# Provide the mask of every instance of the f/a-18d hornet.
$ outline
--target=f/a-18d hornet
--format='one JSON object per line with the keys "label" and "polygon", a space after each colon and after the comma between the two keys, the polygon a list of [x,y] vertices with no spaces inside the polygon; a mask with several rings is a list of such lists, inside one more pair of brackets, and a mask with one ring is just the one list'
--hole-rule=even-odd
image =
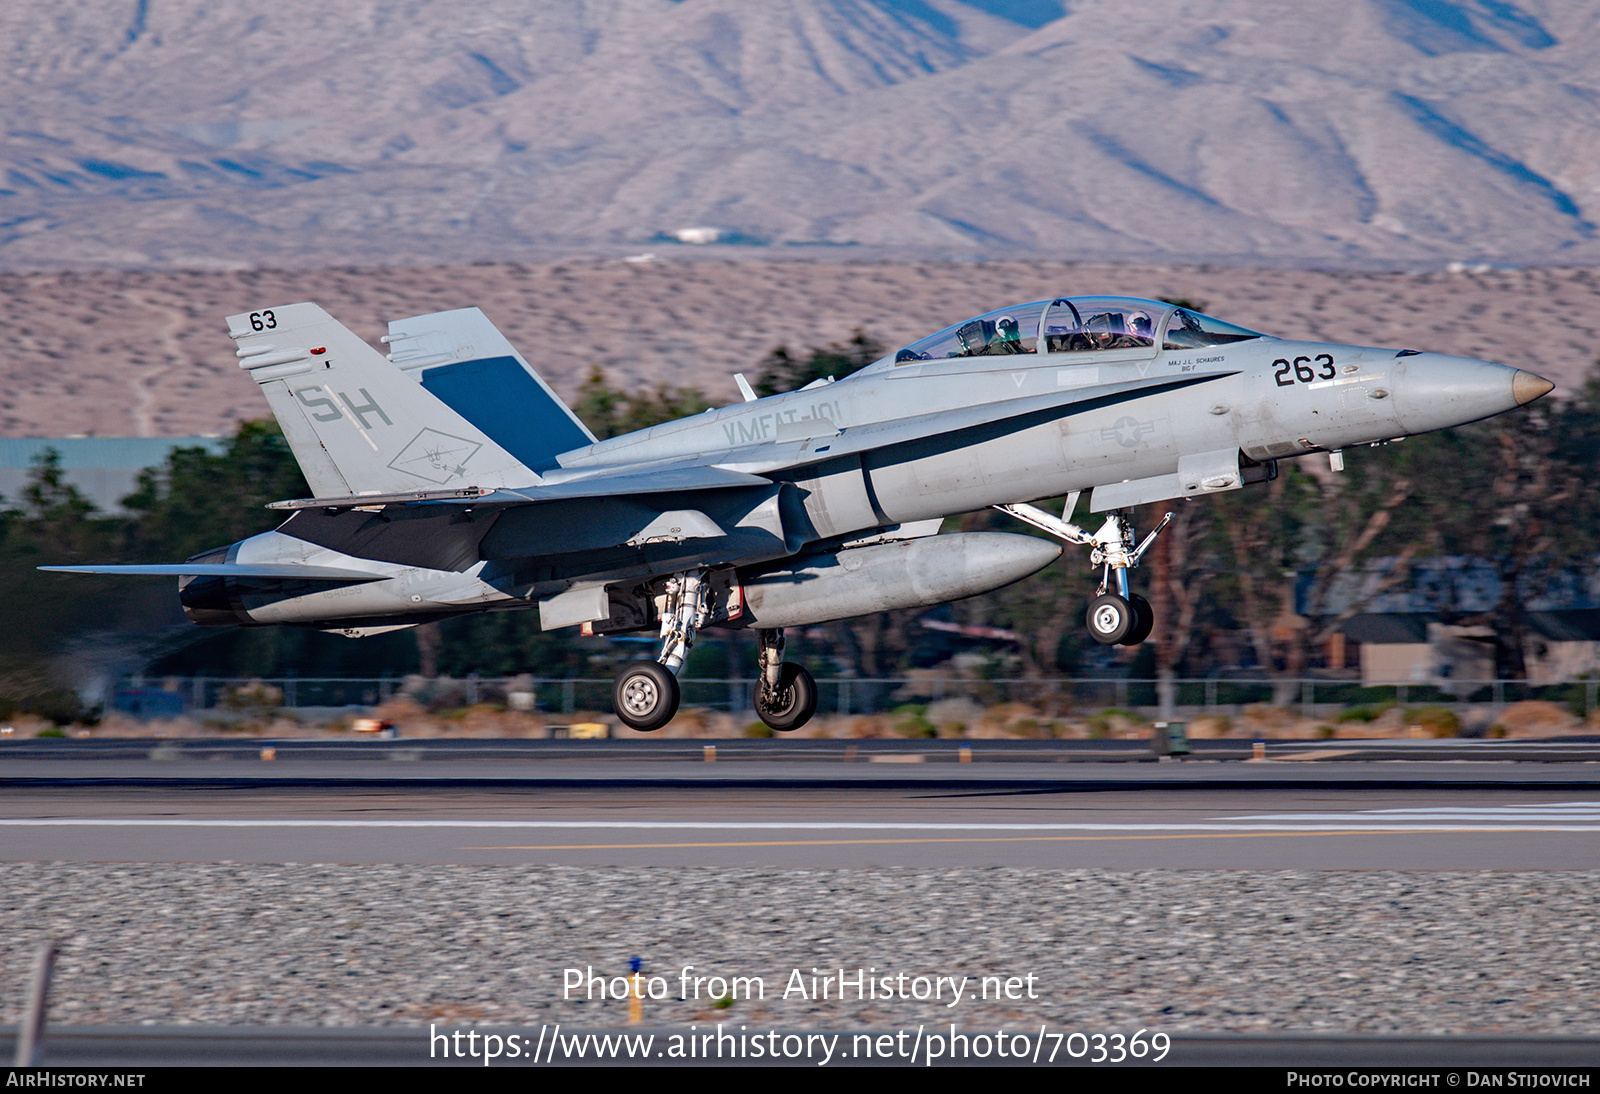
{"label": "f/a-18d hornet", "polygon": [[[1162,526],[1138,538],[1128,511],[1144,503],[1225,492],[1274,479],[1279,459],[1326,452],[1338,470],[1344,448],[1460,425],[1530,403],[1554,387],[1540,376],[1494,363],[1422,352],[1277,339],[1169,303],[1115,297],[1064,297],[998,309],[928,336],[847,377],[759,399],[739,375],[742,402],[600,442],[477,308],[442,312],[390,323],[387,358],[311,302],[259,309],[228,318],[239,363],[260,385],[315,497],[274,503],[289,515],[280,527],[174,565],[51,567],[74,572],[177,575],[182,607],[196,624],[303,625],[360,637],[468,612],[538,608],[543,629],[579,626],[592,635],[658,629],[660,656],[624,665],[613,686],[616,716],[638,731],[665,726],[679,706],[677,674],[700,629],[753,628],[760,639],[756,712],[775,731],[795,730],[813,715],[818,689],[807,670],[784,660],[784,629],[981,594],[1024,578],[1056,560],[1065,544],[1086,548],[1103,577],[1085,617],[1092,637],[1104,644],[1139,644],[1152,630],[1150,605],[1130,590],[1129,576]],[[997,533],[938,534],[945,516],[994,506],[1053,537]],[[1105,514],[1096,532],[1071,522],[1084,492],[1089,514]],[[1059,517],[1029,503],[1065,495]]]}

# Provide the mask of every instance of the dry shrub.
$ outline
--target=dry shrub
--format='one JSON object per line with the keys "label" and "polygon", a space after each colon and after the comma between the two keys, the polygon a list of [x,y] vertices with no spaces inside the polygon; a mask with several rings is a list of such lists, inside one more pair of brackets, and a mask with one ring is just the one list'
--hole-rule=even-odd
{"label": "dry shrub", "polygon": [[1543,700],[1528,700],[1509,705],[1502,711],[1497,724],[1504,727],[1506,737],[1525,738],[1553,736],[1574,732],[1579,720],[1561,705]]}
{"label": "dry shrub", "polygon": [[1188,723],[1186,729],[1188,736],[1195,739],[1208,739],[1223,738],[1229,736],[1233,728],[1232,719],[1225,715],[1215,714],[1197,716]]}
{"label": "dry shrub", "polygon": [[1461,721],[1454,712],[1447,707],[1437,706],[1429,706],[1408,710],[1406,716],[1408,725],[1418,727],[1426,736],[1434,738],[1449,738],[1459,736]]}
{"label": "dry shrub", "polygon": [[960,697],[937,701],[927,705],[924,717],[933,725],[938,736],[942,738],[957,738],[965,736],[984,718],[993,716],[993,711],[988,712],[970,699]]}

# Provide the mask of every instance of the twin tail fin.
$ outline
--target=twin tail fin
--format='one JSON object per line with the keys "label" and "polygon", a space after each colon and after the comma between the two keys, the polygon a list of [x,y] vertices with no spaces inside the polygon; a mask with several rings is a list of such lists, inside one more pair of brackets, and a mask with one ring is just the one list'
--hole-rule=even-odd
{"label": "twin tail fin", "polygon": [[261,387],[316,497],[333,497],[466,487],[486,490],[534,485],[539,476],[491,435],[410,376],[313,303],[297,303],[252,311],[228,317],[229,335],[236,343],[239,363]]}

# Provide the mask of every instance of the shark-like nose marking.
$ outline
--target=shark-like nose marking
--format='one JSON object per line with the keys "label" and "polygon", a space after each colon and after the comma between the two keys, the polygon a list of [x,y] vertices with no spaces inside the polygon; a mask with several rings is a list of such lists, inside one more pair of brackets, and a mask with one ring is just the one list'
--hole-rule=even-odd
{"label": "shark-like nose marking", "polygon": [[1555,386],[1551,381],[1530,372],[1518,370],[1513,377],[1512,392],[1518,405],[1525,405],[1549,393]]}

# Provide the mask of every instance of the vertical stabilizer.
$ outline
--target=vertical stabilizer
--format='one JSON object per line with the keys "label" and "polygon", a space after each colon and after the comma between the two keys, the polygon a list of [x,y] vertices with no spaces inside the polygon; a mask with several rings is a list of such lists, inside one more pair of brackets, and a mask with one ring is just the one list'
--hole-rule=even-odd
{"label": "vertical stabilizer", "polygon": [[596,438],[478,308],[466,308],[398,320],[389,323],[390,360],[526,465],[538,472],[555,466],[558,454],[595,443]]}
{"label": "vertical stabilizer", "polygon": [[313,303],[297,303],[229,316],[229,335],[237,344],[240,363],[261,386],[316,496],[324,497],[465,487],[519,487],[534,484],[538,477],[485,433],[404,374],[400,369]]}

